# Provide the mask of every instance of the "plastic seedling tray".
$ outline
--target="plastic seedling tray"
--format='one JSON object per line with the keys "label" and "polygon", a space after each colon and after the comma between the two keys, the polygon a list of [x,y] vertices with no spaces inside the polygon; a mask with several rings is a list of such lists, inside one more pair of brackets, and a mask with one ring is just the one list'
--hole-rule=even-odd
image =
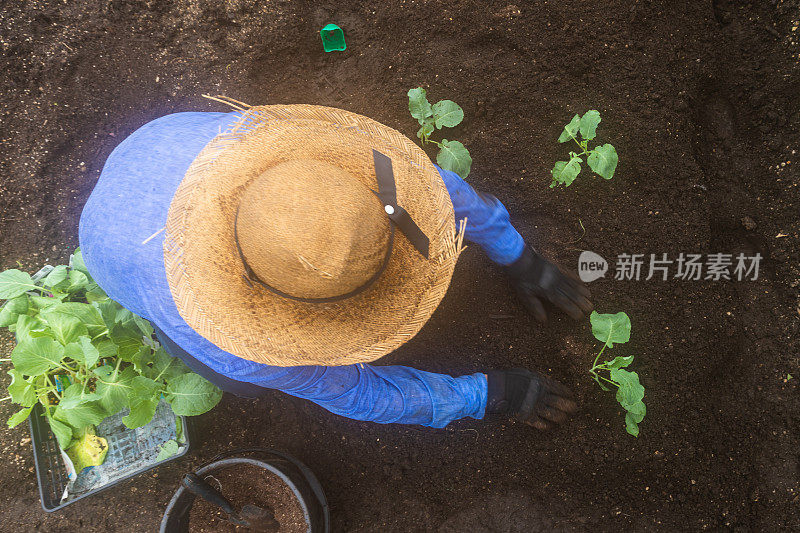
{"label": "plastic seedling tray", "polygon": [[[122,418],[128,413],[127,409],[107,418],[97,426],[97,434],[107,439],[109,446],[109,451],[105,461],[102,465],[85,469],[77,475],[68,494],[65,492],[70,481],[67,469],[57,442],[44,416],[41,405],[36,405],[29,420],[38,483],[42,506],[46,512],[53,512],[90,495],[100,492],[153,468],[158,465],[178,458],[188,453],[192,439],[192,429],[187,417],[176,417],[167,402],[161,401],[152,421],[143,427],[131,430],[123,425]],[[177,439],[177,418],[182,426],[183,442],[176,454],[161,461],[157,460],[162,445],[166,440]]]}

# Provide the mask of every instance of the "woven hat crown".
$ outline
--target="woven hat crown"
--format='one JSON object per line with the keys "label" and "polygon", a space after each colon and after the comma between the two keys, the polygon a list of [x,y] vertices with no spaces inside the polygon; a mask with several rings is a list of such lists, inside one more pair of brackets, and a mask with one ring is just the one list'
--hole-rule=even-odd
{"label": "woven hat crown", "polygon": [[386,256],[390,233],[390,223],[381,203],[364,182],[343,169],[325,162],[311,159],[299,159],[279,163],[269,168],[248,184],[242,195],[236,217],[236,234],[244,260],[259,280],[290,296],[313,299],[336,297],[346,294],[364,285],[378,272]]}

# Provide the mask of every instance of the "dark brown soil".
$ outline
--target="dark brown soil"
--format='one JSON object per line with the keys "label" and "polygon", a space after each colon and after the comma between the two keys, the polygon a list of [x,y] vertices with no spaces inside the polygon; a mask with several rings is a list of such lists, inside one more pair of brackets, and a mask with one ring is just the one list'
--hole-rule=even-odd
{"label": "dark brown soil", "polygon": [[[574,388],[582,408],[567,426],[548,435],[514,422],[464,420],[441,430],[350,421],[278,392],[256,402],[226,396],[218,408],[198,420],[207,439],[201,451],[50,516],[40,510],[26,428],[0,431],[0,517],[5,531],[153,531],[182,474],[200,462],[233,447],[269,446],[294,454],[316,472],[330,499],[333,531],[397,531],[682,530],[787,531],[800,529],[800,383],[798,160],[800,145],[800,7],[797,0],[600,0],[592,2],[391,1],[361,2],[230,0],[75,0],[67,2],[3,2],[0,12],[0,103],[0,268],[65,260],[77,243],[78,216],[110,151],[129,133],[151,119],[175,111],[225,109],[200,97],[202,93],[222,93],[252,104],[300,102],[337,106],[369,116],[413,136],[418,126],[407,114],[406,90],[422,84],[432,99],[452,98],[465,109],[466,120],[447,136],[464,142],[474,158],[471,184],[504,200],[524,237],[572,269],[581,248],[611,259],[621,253],[762,253],[762,274],[756,282],[598,281],[590,285],[600,312],[626,311],[633,319],[633,338],[618,352],[637,355],[634,366],[647,390],[647,412],[638,440],[626,434],[614,395],[600,392],[587,373],[595,347],[588,325],[559,316],[540,326],[517,303],[500,271],[474,246],[462,255],[450,290],[435,315],[415,339],[380,362],[455,374],[522,365],[545,371]],[[589,109],[601,111],[600,141],[615,144],[621,159],[612,181],[581,176],[568,190],[548,190],[553,163],[566,154],[555,139],[573,114]],[[318,30],[330,21],[344,28],[349,49],[341,53],[322,53]],[[7,402],[0,405],[2,416],[13,412]]]}
{"label": "dark brown soil", "polygon": [[[262,524],[268,526],[272,523],[272,518],[278,522],[280,533],[305,533],[308,528],[301,505],[289,486],[276,475],[264,469],[249,465],[238,465],[214,473],[213,478],[206,476],[206,481],[219,490],[238,512],[246,505],[253,505],[263,510],[266,518]],[[227,520],[227,516],[220,508],[209,503],[201,498],[197,498],[190,511],[189,531],[192,533],[245,531],[251,528],[233,525]]]}

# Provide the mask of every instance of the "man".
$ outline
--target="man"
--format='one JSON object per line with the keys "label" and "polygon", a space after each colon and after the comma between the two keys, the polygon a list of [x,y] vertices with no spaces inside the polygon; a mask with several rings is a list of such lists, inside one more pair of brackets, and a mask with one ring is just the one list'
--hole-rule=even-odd
{"label": "man", "polygon": [[404,367],[367,365],[411,338],[429,318],[447,289],[461,247],[455,224],[465,225],[466,238],[480,245],[508,274],[527,308],[540,320],[547,318],[541,300],[548,301],[578,320],[591,309],[586,288],[527,246],[509,222],[508,213],[495,197],[478,194],[455,174],[435,167],[419,147],[394,130],[354,113],[316,106],[292,105],[254,107],[231,113],[194,112],[171,114],[140,127],[111,153],[80,220],[80,244],[88,271],[113,300],[152,322],[165,349],[224,390],[252,398],[271,388],[310,400],[335,413],[355,419],[443,427],[455,419],[496,414],[514,416],[542,430],[561,422],[576,408],[565,387],[537,373],[519,369],[453,377]]}

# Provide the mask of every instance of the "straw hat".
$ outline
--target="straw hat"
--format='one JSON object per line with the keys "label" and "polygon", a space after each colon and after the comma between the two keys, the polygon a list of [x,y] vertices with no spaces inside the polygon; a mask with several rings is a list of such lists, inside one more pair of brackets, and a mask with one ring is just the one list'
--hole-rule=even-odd
{"label": "straw hat", "polygon": [[403,134],[365,117],[338,109],[307,105],[242,107],[242,116],[232,128],[214,138],[191,164],[170,204],[164,243],[164,256],[168,283],[180,316],[196,331],[222,349],[244,359],[279,366],[310,365],[340,365],[374,361],[412,338],[430,317],[447,290],[462,243],[456,233],[453,206],[442,180],[427,155]]}

